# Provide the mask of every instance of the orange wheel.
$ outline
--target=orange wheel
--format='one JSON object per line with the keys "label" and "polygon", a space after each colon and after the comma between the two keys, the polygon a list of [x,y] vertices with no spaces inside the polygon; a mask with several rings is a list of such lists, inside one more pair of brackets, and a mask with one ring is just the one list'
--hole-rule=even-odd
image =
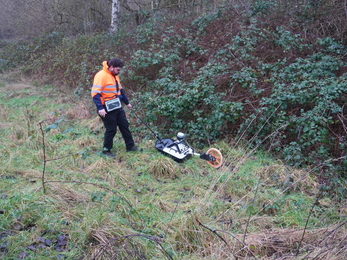
{"label": "orange wheel", "polygon": [[215,168],[219,168],[222,165],[223,161],[223,157],[220,151],[214,148],[210,148],[206,153],[207,154],[214,156],[216,160],[214,161],[207,161],[208,164]]}

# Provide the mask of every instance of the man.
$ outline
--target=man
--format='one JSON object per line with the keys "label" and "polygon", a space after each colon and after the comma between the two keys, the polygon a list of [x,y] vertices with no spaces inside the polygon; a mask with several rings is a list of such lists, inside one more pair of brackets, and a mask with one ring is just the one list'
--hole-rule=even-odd
{"label": "man", "polygon": [[129,129],[129,123],[126,117],[125,112],[122,107],[122,101],[129,109],[133,108],[124,92],[120,83],[120,79],[118,75],[123,67],[123,62],[117,58],[113,58],[108,61],[102,61],[103,69],[94,76],[94,80],[91,92],[92,97],[97,109],[98,114],[101,118],[106,129],[104,136],[103,153],[108,156],[115,157],[116,155],[110,151],[113,147],[113,139],[117,131],[117,125],[125,142],[127,152],[134,151],[142,151],[138,149],[135,144],[131,133]]}

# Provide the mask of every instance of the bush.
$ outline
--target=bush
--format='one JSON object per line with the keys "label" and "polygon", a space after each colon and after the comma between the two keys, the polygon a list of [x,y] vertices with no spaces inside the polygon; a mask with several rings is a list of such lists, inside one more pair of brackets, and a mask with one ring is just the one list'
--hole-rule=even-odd
{"label": "bush", "polygon": [[[144,89],[135,96],[148,115],[148,119],[155,121],[169,132],[186,131],[191,139],[199,144],[212,142],[224,137],[236,135],[248,138],[251,144],[272,150],[291,165],[300,166],[316,165],[315,172],[325,179],[334,171],[344,175],[346,171],[342,166],[346,163],[345,148],[346,132],[343,121],[347,97],[346,80],[347,65],[343,58],[346,48],[331,38],[316,38],[314,42],[303,38],[301,34],[292,32],[291,28],[276,27],[272,29],[252,18],[249,25],[242,30],[228,31],[226,25],[232,25],[235,29],[240,20],[230,21],[228,16],[218,13],[194,21],[184,28],[168,27],[161,37],[161,41],[152,43],[147,50],[138,50],[133,57],[128,80],[139,83]],[[338,183],[330,181],[331,187]]]}

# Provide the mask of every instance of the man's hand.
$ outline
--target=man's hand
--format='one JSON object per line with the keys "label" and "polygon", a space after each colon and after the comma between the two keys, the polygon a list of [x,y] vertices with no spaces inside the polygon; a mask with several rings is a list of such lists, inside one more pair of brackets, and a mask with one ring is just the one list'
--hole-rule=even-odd
{"label": "man's hand", "polygon": [[130,109],[132,108],[132,105],[130,103],[126,106]]}
{"label": "man's hand", "polygon": [[101,109],[103,110],[99,110],[98,113],[101,117],[105,117],[106,113],[107,114],[105,110],[106,109]]}

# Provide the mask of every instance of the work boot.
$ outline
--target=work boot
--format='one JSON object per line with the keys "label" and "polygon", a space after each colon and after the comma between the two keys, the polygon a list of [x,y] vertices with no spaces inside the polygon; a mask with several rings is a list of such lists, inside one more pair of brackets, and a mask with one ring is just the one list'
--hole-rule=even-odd
{"label": "work boot", "polygon": [[103,151],[103,154],[110,157],[116,157],[116,154],[113,153],[109,150],[105,151]]}
{"label": "work boot", "polygon": [[144,149],[139,148],[135,145],[134,145],[129,149],[127,149],[127,152],[141,151]]}

